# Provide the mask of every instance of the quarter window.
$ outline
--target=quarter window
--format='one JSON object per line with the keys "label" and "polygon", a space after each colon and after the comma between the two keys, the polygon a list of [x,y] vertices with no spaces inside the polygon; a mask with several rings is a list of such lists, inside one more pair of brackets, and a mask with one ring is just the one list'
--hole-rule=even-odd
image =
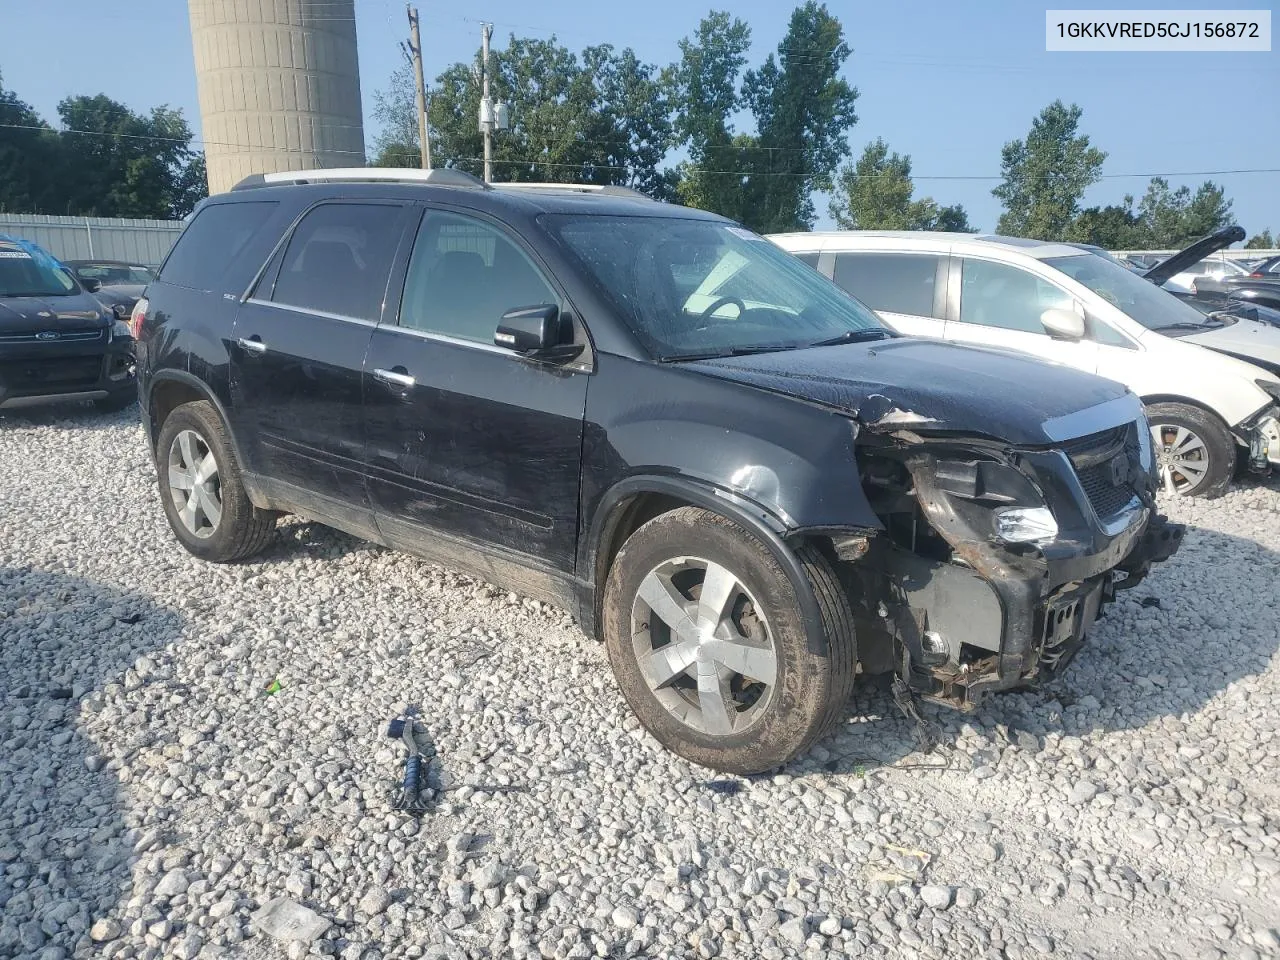
{"label": "quarter window", "polygon": [[200,211],[183,232],[164,264],[161,277],[167,283],[200,290],[213,290],[234,260],[263,226],[277,207],[276,201],[213,203]]}
{"label": "quarter window", "polygon": [[1073,298],[1063,290],[1018,267],[1005,264],[965,258],[962,269],[962,291],[959,318],[960,322],[1045,335],[1041,314],[1049,308],[1073,309]]}
{"label": "quarter window", "polygon": [[933,317],[935,288],[939,256],[901,253],[844,253],[836,255],[834,279],[841,288],[874,309],[886,312],[924,317]]}
{"label": "quarter window", "polygon": [[379,319],[391,263],[398,239],[397,224],[403,208],[395,205],[339,203],[317,206],[303,217],[289,241],[271,299],[278,304],[370,321]]}
{"label": "quarter window", "polygon": [[496,227],[482,221],[450,213],[429,211],[421,223],[409,264],[399,323],[406,328],[491,344],[501,315],[515,308],[559,303],[559,296],[520,247]]}

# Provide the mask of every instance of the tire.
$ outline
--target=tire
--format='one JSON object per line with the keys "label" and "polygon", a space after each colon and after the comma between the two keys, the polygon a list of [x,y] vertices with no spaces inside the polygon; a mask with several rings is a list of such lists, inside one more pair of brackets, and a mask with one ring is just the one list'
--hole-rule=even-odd
{"label": "tire", "polygon": [[[278,515],[272,511],[258,509],[251,503],[244,488],[239,467],[224,424],[214,407],[204,400],[178,405],[162,424],[158,437],[156,459],[161,497],[167,519],[176,537],[189,552],[204,560],[221,563],[243,560],[261,552],[272,539]],[[213,458],[214,473],[208,472],[208,455]],[[193,499],[197,502],[187,510],[179,508]],[[182,478],[192,487],[173,486]]]}
{"label": "tire", "polygon": [[[822,636],[808,637],[796,589],[766,545],[727,518],[690,506],[657,517],[634,532],[617,555],[609,572],[604,601],[604,636],[611,665],[626,700],[645,728],[670,750],[695,763],[732,774],[755,774],[783,765],[822,736],[841,715],[851,695],[856,672],[856,646],[851,611],[830,564],[816,550],[803,546],[796,552],[819,603],[823,624]],[[701,589],[713,575],[718,589],[710,607],[725,612],[718,618],[700,613]],[[699,672],[707,690],[699,691]]]}
{"label": "tire", "polygon": [[131,385],[129,389],[118,391],[94,402],[97,409],[106,412],[118,412],[137,404],[138,398],[136,388]]}
{"label": "tire", "polygon": [[1237,462],[1237,453],[1234,439],[1223,423],[1214,415],[1200,407],[1178,403],[1155,403],[1147,408],[1161,488],[1167,494],[1215,499],[1227,490]]}

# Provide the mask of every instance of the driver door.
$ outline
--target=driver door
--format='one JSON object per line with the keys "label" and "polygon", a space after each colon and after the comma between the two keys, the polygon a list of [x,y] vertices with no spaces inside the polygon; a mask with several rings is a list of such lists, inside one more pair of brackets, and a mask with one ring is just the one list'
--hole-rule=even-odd
{"label": "driver door", "polygon": [[1083,306],[1068,292],[1020,266],[970,257],[953,257],[952,285],[959,288],[958,310],[946,320],[944,337],[952,342],[1014,350],[1096,374],[1098,365],[1098,344],[1087,337],[1075,341],[1052,337],[1046,331],[1041,321],[1042,312],[1052,308],[1071,310],[1083,315]]}

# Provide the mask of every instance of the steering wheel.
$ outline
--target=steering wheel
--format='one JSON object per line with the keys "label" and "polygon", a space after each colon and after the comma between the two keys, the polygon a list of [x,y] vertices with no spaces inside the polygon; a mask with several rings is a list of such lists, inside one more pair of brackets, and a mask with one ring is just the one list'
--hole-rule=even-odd
{"label": "steering wheel", "polygon": [[739,308],[740,316],[746,312],[746,307],[744,302],[740,298],[729,296],[725,296],[716,300],[700,314],[698,320],[700,325],[696,329],[705,329],[715,312],[722,307],[729,304],[735,304]]}

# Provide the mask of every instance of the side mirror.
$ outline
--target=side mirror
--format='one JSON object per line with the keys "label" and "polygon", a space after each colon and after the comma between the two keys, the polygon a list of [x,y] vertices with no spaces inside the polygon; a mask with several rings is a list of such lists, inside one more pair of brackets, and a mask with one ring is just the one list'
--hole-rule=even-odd
{"label": "side mirror", "polygon": [[79,278],[80,285],[90,294],[94,294],[100,291],[102,287],[101,281],[96,278]]}
{"label": "side mirror", "polygon": [[1051,308],[1044,311],[1041,315],[1041,323],[1048,334],[1052,337],[1059,339],[1075,341],[1081,340],[1085,334],[1084,320],[1075,311],[1059,308]]}
{"label": "side mirror", "polygon": [[528,359],[544,362],[567,362],[582,353],[583,346],[568,342],[559,308],[554,303],[518,308],[509,311],[502,316],[494,336],[495,345],[509,349]]}

